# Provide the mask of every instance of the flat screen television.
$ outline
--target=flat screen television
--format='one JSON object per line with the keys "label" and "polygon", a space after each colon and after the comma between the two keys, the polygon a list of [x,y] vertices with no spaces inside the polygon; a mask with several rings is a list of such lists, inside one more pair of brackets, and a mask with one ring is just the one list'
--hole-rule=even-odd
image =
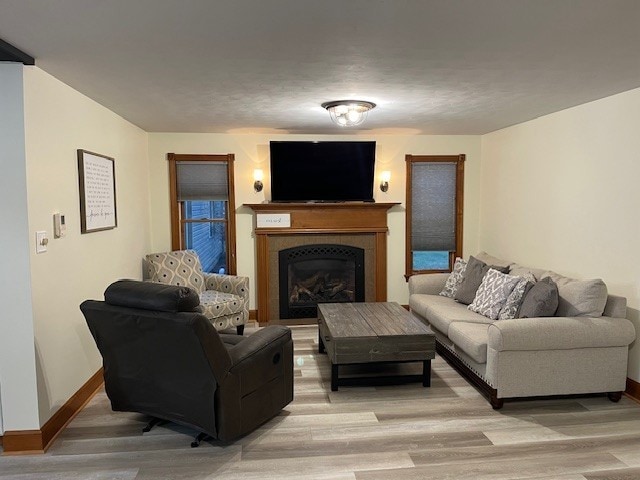
{"label": "flat screen television", "polygon": [[271,196],[273,202],[296,202],[311,201],[332,202],[355,201],[373,201],[373,188],[375,169],[375,141],[324,141],[320,142],[304,141],[270,141]]}

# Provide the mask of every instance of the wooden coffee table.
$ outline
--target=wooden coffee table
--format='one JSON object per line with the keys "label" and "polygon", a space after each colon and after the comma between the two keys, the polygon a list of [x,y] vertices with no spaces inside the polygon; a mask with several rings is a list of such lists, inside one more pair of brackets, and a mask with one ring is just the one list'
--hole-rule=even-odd
{"label": "wooden coffee table", "polygon": [[[435,356],[435,336],[430,328],[414,317],[397,303],[378,302],[374,303],[328,303],[318,304],[319,348],[320,354],[326,351],[332,364],[331,382],[331,391],[337,391],[339,385],[350,385],[398,383],[421,381],[424,387],[430,387],[431,361]],[[339,378],[339,366],[350,364],[372,364],[410,362],[423,362],[423,375],[407,375],[387,377],[371,377]]]}

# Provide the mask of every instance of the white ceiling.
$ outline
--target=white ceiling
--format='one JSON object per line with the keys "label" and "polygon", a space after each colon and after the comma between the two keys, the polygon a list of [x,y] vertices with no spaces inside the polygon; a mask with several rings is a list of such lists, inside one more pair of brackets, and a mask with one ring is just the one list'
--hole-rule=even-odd
{"label": "white ceiling", "polygon": [[349,98],[372,101],[378,105],[358,131],[378,133],[481,134],[640,86],[640,0],[86,0],[0,0],[0,38],[36,58],[36,65],[149,132],[310,133],[354,133],[333,125],[321,102]]}

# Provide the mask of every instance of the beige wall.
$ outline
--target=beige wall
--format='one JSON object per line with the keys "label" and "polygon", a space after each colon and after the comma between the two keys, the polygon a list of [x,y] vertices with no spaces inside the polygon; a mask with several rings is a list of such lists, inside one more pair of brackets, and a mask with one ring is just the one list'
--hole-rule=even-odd
{"label": "beige wall", "polygon": [[[526,265],[553,269],[560,273],[581,278],[602,277],[611,292],[628,298],[628,314],[640,335],[640,190],[637,185],[640,174],[640,88],[631,91],[579,106],[483,136],[482,141],[482,186],[479,247],[491,253]],[[629,377],[640,382],[640,342],[636,341],[630,353]]]}
{"label": "beige wall", "polygon": [[[24,78],[27,181],[30,252],[39,411],[41,425],[73,395],[101,366],[101,359],[77,305],[87,298],[101,299],[106,285],[119,278],[141,278],[141,258],[150,248],[149,194],[147,134],[112,112],[35,67],[25,67]],[[78,171],[76,151],[78,147],[115,158],[118,227],[112,230],[87,234],[80,234]],[[56,211],[66,215],[67,233],[63,239],[53,239],[53,215]],[[35,255],[35,234],[36,230],[47,230],[50,240],[47,253]]]}
{"label": "beige wall", "polygon": [[[477,251],[477,240],[480,161],[480,136],[403,136],[399,135],[355,136],[297,135],[255,135],[153,133],[149,137],[149,152],[151,184],[151,206],[153,251],[161,251],[170,249],[169,203],[167,153],[235,154],[235,196],[237,208],[237,236],[238,274],[250,276],[251,308],[255,310],[255,244],[252,232],[253,224],[252,210],[241,207],[245,203],[259,203],[269,197],[269,140],[375,140],[377,144],[377,172],[389,169],[392,173],[389,191],[384,195],[376,186],[374,193],[377,202],[401,202],[401,206],[394,207],[389,213],[388,300],[408,304],[408,291],[404,276],[404,250],[405,154],[466,154],[465,177],[465,200],[464,249],[467,254]],[[265,191],[254,193],[252,176],[254,168],[262,168],[265,174]]]}

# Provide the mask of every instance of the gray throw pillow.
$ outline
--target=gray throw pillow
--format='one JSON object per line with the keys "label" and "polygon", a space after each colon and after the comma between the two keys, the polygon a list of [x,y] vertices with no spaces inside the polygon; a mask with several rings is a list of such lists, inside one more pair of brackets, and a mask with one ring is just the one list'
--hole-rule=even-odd
{"label": "gray throw pillow", "polygon": [[577,280],[557,274],[554,272],[548,272],[548,276],[555,282],[558,288],[559,302],[556,315],[564,317],[598,317],[602,316],[607,300],[608,293],[606,285],[601,279],[583,280]]}
{"label": "gray throw pillow", "polygon": [[518,318],[550,317],[554,315],[558,307],[558,290],[557,286],[550,277],[546,277],[534,284],[524,297],[518,314]]}
{"label": "gray throw pillow", "polygon": [[451,273],[447,279],[445,285],[443,289],[439,294],[439,295],[451,298],[453,298],[457,289],[463,278],[464,272],[465,271],[467,262],[461,258],[457,257],[455,261],[453,269]]}
{"label": "gray throw pillow", "polygon": [[454,299],[458,302],[467,305],[472,303],[476,295],[476,293],[486,273],[492,268],[502,273],[508,273],[508,267],[490,266],[472,256],[468,260],[463,279],[454,295]]}

